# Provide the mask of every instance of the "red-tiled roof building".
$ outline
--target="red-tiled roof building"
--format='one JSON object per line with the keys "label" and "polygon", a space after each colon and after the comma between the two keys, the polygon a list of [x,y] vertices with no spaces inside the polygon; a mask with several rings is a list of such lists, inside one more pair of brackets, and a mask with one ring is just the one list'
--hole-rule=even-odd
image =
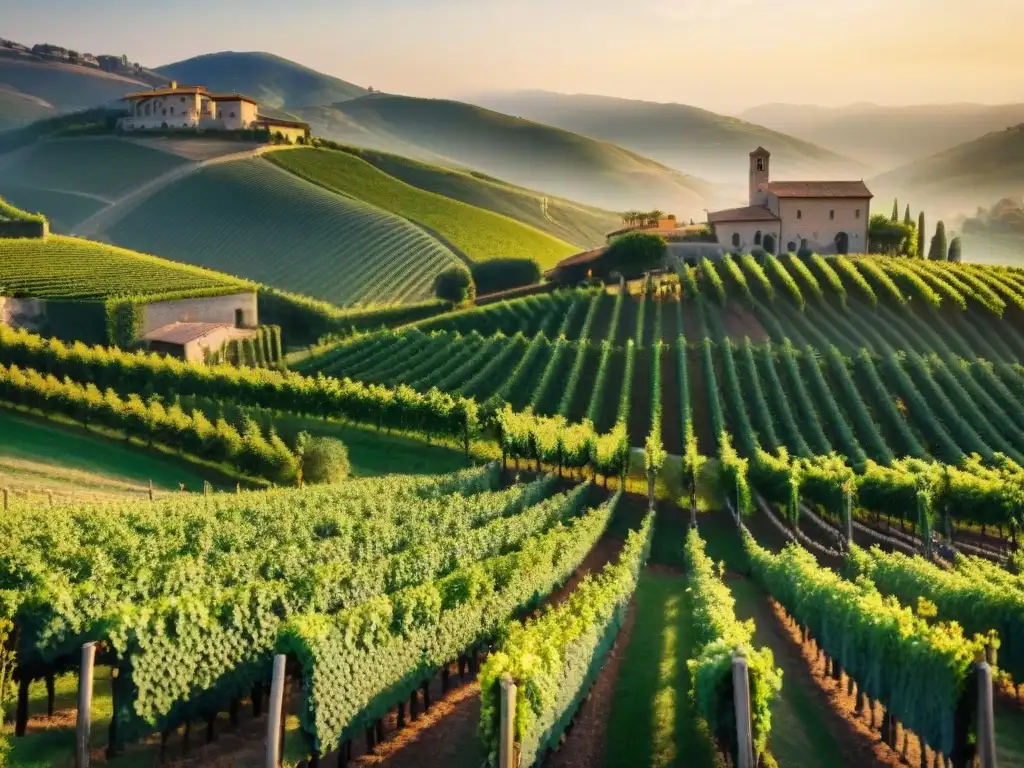
{"label": "red-tiled roof building", "polygon": [[770,153],[761,146],[750,153],[749,190],[749,204],[743,207],[709,212],[708,219],[721,245],[732,252],[747,252],[757,246],[776,253],[807,247],[820,253],[866,252],[868,247],[868,225],[872,194],[863,181],[770,181]]}

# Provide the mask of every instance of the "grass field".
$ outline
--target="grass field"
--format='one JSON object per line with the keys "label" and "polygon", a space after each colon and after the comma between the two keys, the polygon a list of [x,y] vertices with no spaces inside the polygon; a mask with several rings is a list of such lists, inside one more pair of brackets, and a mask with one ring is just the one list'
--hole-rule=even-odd
{"label": "grass field", "polygon": [[0,430],[5,438],[0,443],[0,484],[19,490],[39,492],[54,490],[64,494],[105,496],[110,495],[140,496],[147,488],[151,479],[156,489],[177,491],[181,482],[194,491],[202,489],[204,477],[194,468],[101,436],[87,434],[83,431],[0,410]]}
{"label": "grass field", "polygon": [[324,149],[297,149],[270,153],[268,159],[298,176],[335,192],[353,197],[419,224],[436,233],[474,262],[500,257],[534,258],[546,269],[579,249],[539,230],[504,216],[417,188],[396,179],[350,153]]}
{"label": "grass field", "polygon": [[516,186],[481,173],[447,168],[417,161],[399,155],[359,149],[359,156],[386,173],[410,185],[515,219],[582,248],[605,244],[605,235],[622,225],[618,214]]}
{"label": "grass field", "polygon": [[209,166],[157,192],[106,232],[117,243],[162,254],[171,258],[238,275],[342,305],[364,302],[389,303],[420,300],[431,295],[434,276],[457,259],[446,247],[414,225],[369,204],[328,191],[284,171],[265,160],[256,158]]}
{"label": "grass field", "polygon": [[216,291],[247,290],[248,284],[225,275],[156,257],[83,239],[60,236],[51,236],[46,239],[0,239],[0,285],[14,294],[48,298],[92,299],[125,295],[149,295],[198,291]]}

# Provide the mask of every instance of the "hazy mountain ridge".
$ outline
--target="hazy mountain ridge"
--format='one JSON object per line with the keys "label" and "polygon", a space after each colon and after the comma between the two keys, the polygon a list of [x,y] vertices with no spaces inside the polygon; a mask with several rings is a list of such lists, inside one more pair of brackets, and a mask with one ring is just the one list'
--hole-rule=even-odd
{"label": "hazy mountain ridge", "polygon": [[198,56],[158,67],[156,71],[168,78],[184,83],[206,86],[211,91],[238,92],[255,98],[271,107],[288,109],[337,102],[363,95],[367,90],[351,83],[322,73],[270,53],[222,51]]}
{"label": "hazy mountain ridge", "polygon": [[1024,104],[991,105],[963,103],[892,106],[864,103],[835,107],[775,103],[758,106],[741,113],[739,117],[757,122],[783,132],[825,145],[874,165],[879,172],[919,160],[1024,121]]}
{"label": "hazy mountain ridge", "polygon": [[476,95],[471,100],[486,107],[612,142],[669,166],[716,182],[746,188],[749,152],[762,145],[773,153],[773,174],[780,178],[862,178],[867,170],[863,165],[832,150],[735,117],[725,116],[699,107],[676,103],[663,103],[585,94],[568,95],[536,90]]}

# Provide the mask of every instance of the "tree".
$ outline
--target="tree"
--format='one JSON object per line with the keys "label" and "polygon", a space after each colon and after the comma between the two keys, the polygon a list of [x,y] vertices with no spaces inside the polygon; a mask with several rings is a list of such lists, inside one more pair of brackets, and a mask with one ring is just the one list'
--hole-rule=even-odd
{"label": "tree", "polygon": [[904,225],[909,227],[913,227],[914,223],[912,218],[909,204],[907,204],[903,221]]}
{"label": "tree", "polygon": [[898,198],[894,199],[893,208],[890,221],[894,223],[899,223],[899,212],[898,210],[899,206],[898,202]]}
{"label": "tree", "polygon": [[939,221],[936,227],[936,232],[932,239],[928,256],[929,260],[938,261],[946,260],[948,252],[947,236],[945,230],[944,222]]}
{"label": "tree", "polygon": [[890,255],[910,252],[909,248],[914,234],[914,229],[897,220],[895,221],[882,214],[876,214],[869,220],[868,241],[869,252]]}
{"label": "tree", "polygon": [[917,258],[924,258],[925,224],[925,215],[923,211],[921,211],[918,218],[917,233],[918,237],[917,246]]}
{"label": "tree", "polygon": [[960,236],[956,236],[950,241],[947,261],[958,263],[962,261],[962,244]]}
{"label": "tree", "polygon": [[615,239],[600,258],[600,271],[606,274],[614,270],[619,272],[628,279],[661,266],[667,250],[665,239],[652,233],[632,232]]}
{"label": "tree", "polygon": [[347,448],[340,440],[323,437],[312,437],[306,432],[299,432],[296,443],[296,453],[299,464],[299,477],[301,483],[322,484],[335,484],[343,481],[350,475],[350,463]]}
{"label": "tree", "polygon": [[476,288],[469,270],[460,265],[450,267],[439,273],[435,279],[434,286],[435,295],[439,298],[457,305],[473,301],[476,295]]}
{"label": "tree", "polygon": [[776,249],[776,240],[774,234],[768,233],[762,238],[762,247],[767,253],[774,254]]}
{"label": "tree", "polygon": [[478,294],[485,294],[497,292],[534,284],[541,281],[542,273],[540,266],[535,260],[526,258],[502,258],[483,261],[473,266],[471,272]]}

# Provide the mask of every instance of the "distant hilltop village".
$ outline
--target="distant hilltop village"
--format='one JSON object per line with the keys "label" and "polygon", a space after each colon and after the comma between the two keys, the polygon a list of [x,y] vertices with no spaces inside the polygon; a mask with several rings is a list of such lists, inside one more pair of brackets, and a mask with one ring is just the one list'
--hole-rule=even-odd
{"label": "distant hilltop village", "polygon": [[183,86],[172,80],[167,86],[129,94],[124,97],[129,113],[118,122],[118,129],[126,131],[167,130],[229,131],[265,131],[290,143],[303,144],[309,139],[309,125],[304,122],[261,116],[256,99],[237,93],[215,93],[207,91],[204,86]]}

